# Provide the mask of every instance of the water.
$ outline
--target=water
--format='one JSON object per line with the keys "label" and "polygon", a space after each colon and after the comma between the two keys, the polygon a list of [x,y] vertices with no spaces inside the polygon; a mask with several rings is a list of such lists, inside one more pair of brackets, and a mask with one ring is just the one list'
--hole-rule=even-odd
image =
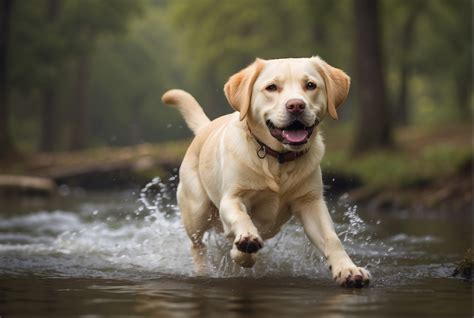
{"label": "water", "polygon": [[368,214],[362,208],[334,203],[331,212],[336,224],[336,230],[356,263],[368,267],[375,278],[370,288],[357,290],[340,288],[334,285],[322,259],[306,238],[300,225],[293,220],[259,252],[259,259],[254,269],[242,269],[232,263],[228,254],[230,244],[218,234],[210,233],[206,238],[209,250],[210,277],[196,277],[193,273],[188,239],[181,224],[173,195],[174,179],[165,186],[156,180],[141,192],[87,193],[62,189],[63,196],[51,202],[7,202],[0,207],[0,316],[89,316],[228,317],[363,317],[404,316],[447,317],[472,315],[472,284],[450,276],[455,266],[471,243],[472,227],[470,214],[441,215],[435,212],[417,213],[413,211]]}

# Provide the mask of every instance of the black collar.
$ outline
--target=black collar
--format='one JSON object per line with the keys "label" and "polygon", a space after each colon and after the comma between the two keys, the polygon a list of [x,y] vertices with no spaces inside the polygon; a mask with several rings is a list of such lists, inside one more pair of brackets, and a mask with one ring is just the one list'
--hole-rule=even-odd
{"label": "black collar", "polygon": [[280,164],[296,160],[297,159],[305,154],[310,150],[307,147],[305,150],[297,152],[290,151],[286,152],[279,152],[271,148],[258,139],[252,132],[247,122],[248,129],[251,135],[256,141],[260,146],[256,152],[258,157],[261,159],[265,158],[267,154],[268,154],[277,159]]}

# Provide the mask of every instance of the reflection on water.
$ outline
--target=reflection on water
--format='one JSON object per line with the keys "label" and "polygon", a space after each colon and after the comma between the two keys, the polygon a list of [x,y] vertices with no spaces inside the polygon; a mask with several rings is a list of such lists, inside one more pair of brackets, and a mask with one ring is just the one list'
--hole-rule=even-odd
{"label": "reflection on water", "polygon": [[221,236],[211,232],[206,238],[209,248],[209,264],[213,270],[210,278],[194,277],[188,239],[181,224],[178,211],[168,188],[164,189],[159,179],[139,193],[128,192],[107,194],[69,195],[39,209],[3,205],[0,215],[0,315],[44,315],[53,312],[60,316],[72,313],[79,315],[115,315],[182,317],[234,316],[239,317],[293,316],[312,317],[317,313],[323,317],[401,315],[434,316],[470,315],[472,285],[450,277],[456,262],[470,244],[471,220],[450,218],[399,217],[395,214],[367,215],[358,207],[336,204],[332,212],[336,228],[348,251],[357,263],[369,267],[375,279],[372,288],[360,290],[348,290],[335,287],[319,254],[307,240],[299,224],[291,222],[259,252],[259,259],[254,269],[240,269],[228,257],[229,243]]}
{"label": "reflection on water", "polygon": [[21,275],[17,277],[0,278],[0,312],[6,316],[18,314],[37,317],[43,315],[63,316],[78,315],[170,317],[349,317],[383,317],[387,316],[400,317],[466,317],[471,315],[471,285],[460,281],[446,278],[409,280],[388,286],[376,286],[366,289],[349,290],[335,287],[328,283],[293,277],[275,279],[263,278],[226,278],[222,279],[169,277],[139,281],[79,278],[53,278]]}

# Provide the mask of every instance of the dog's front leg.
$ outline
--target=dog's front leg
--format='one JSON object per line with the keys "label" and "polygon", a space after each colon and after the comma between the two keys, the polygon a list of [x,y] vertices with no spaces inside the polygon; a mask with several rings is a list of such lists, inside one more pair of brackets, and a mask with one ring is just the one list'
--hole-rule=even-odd
{"label": "dog's front leg", "polygon": [[316,198],[313,200],[304,200],[305,202],[296,205],[297,215],[300,219],[307,235],[312,242],[324,255],[329,265],[329,269],[331,270],[333,279],[341,286],[354,287],[360,287],[368,285],[371,278],[370,274],[366,269],[356,266],[349,257],[335,231],[333,223],[328,211],[326,204],[322,198]]}
{"label": "dog's front leg", "polygon": [[247,207],[243,203],[240,198],[232,196],[226,196],[221,201],[219,209],[220,217],[224,227],[225,234],[233,239],[233,247],[231,251],[231,257],[236,263],[243,267],[252,267],[256,261],[256,257],[255,253],[263,246],[263,242],[247,211]]}

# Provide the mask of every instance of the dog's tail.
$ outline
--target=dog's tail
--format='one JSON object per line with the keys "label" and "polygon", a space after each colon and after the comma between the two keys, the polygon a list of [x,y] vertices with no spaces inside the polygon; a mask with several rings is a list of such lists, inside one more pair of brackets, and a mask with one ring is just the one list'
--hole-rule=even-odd
{"label": "dog's tail", "polygon": [[162,97],[163,103],[173,106],[179,110],[187,124],[190,129],[197,135],[199,131],[209,123],[211,120],[207,117],[202,108],[192,95],[183,90],[174,89],[166,92]]}

